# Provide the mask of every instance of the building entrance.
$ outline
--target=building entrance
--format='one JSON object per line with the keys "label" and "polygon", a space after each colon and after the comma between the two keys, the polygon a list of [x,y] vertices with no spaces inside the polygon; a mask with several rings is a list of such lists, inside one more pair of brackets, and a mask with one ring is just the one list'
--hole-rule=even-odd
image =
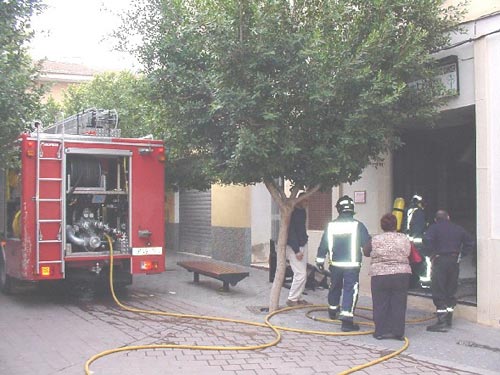
{"label": "building entrance", "polygon": [[[432,224],[435,212],[439,209],[445,209],[449,212],[451,220],[467,229],[472,235],[476,235],[476,156],[475,124],[472,111],[450,114],[436,127],[431,129],[427,128],[412,129],[405,131],[402,137],[404,146],[394,153],[393,172],[393,185],[394,197],[402,197],[407,201],[416,193],[424,197],[425,209],[428,223]],[[460,289],[458,294],[462,302],[476,304],[476,254],[462,259],[460,274]],[[455,121],[459,114],[459,121]]]}

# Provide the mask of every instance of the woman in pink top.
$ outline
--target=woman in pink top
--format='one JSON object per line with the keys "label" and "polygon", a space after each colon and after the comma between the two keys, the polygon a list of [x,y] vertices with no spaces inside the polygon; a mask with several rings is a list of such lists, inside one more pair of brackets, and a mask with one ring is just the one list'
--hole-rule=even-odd
{"label": "woman in pink top", "polygon": [[373,306],[373,317],[375,325],[375,332],[373,336],[377,339],[393,338],[400,340],[404,339],[406,309],[407,305],[407,295],[411,270],[408,257],[410,253],[410,241],[406,235],[396,232],[397,218],[391,214],[386,214],[380,219],[381,227],[384,233],[373,236],[371,242],[364,250],[364,255],[371,258],[370,274],[371,278],[371,287]]}

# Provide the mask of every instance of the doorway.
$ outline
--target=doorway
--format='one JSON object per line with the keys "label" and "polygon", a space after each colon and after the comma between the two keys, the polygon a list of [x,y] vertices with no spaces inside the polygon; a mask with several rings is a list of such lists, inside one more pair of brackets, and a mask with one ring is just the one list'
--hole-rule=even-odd
{"label": "doorway", "polygon": [[[402,135],[403,146],[394,153],[393,170],[393,185],[394,197],[402,197],[406,200],[410,199],[414,194],[419,194],[424,198],[427,223],[432,224],[435,212],[439,209],[444,209],[448,211],[452,221],[462,226],[475,237],[476,230],[476,150],[474,106],[444,113],[437,126],[433,128],[416,127],[405,131]],[[476,253],[463,259],[460,268],[460,283],[458,297],[461,302],[474,305],[476,301]]]}

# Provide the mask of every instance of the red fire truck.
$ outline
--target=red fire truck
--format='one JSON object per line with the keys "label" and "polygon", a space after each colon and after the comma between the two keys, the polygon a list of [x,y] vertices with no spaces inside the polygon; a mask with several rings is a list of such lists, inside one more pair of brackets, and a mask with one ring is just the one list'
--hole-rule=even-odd
{"label": "red fire truck", "polygon": [[22,134],[15,145],[17,156],[16,165],[3,171],[0,182],[1,247],[0,262],[0,289],[5,293],[10,293],[17,282],[55,280],[94,281],[108,276],[111,248],[114,255],[114,283],[119,286],[131,284],[133,274],[159,273],[165,271],[164,228],[164,146],[162,141],[146,138],[122,138],[118,123],[118,116],[115,110],[89,109],[46,128],[37,127],[34,131]]}

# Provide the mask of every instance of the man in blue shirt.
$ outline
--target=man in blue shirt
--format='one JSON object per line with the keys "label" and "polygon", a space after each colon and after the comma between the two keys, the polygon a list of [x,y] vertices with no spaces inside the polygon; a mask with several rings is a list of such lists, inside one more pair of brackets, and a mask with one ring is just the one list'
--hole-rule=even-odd
{"label": "man in blue shirt", "polygon": [[[364,224],[354,218],[354,202],[349,196],[345,195],[338,200],[336,206],[339,216],[331,222],[326,227],[319,246],[316,261],[317,267],[322,270],[327,256],[331,275],[331,283],[328,296],[329,310],[329,317],[333,320],[339,318],[342,322],[342,332],[359,331],[359,325],[353,323],[354,312],[358,297],[359,287],[359,275],[362,257],[362,248],[369,243],[370,237],[367,229]],[[340,307],[340,299],[342,295],[342,304]]]}
{"label": "man in blue shirt", "polygon": [[448,328],[452,326],[452,317],[456,301],[455,294],[457,290],[459,273],[459,262],[461,257],[470,254],[474,249],[475,241],[469,233],[462,227],[451,222],[448,212],[441,210],[436,212],[435,223],[431,225],[424,235],[423,239],[425,252],[430,258],[432,262],[431,291],[436,309],[438,322],[427,327],[427,331],[438,332],[446,332]]}

